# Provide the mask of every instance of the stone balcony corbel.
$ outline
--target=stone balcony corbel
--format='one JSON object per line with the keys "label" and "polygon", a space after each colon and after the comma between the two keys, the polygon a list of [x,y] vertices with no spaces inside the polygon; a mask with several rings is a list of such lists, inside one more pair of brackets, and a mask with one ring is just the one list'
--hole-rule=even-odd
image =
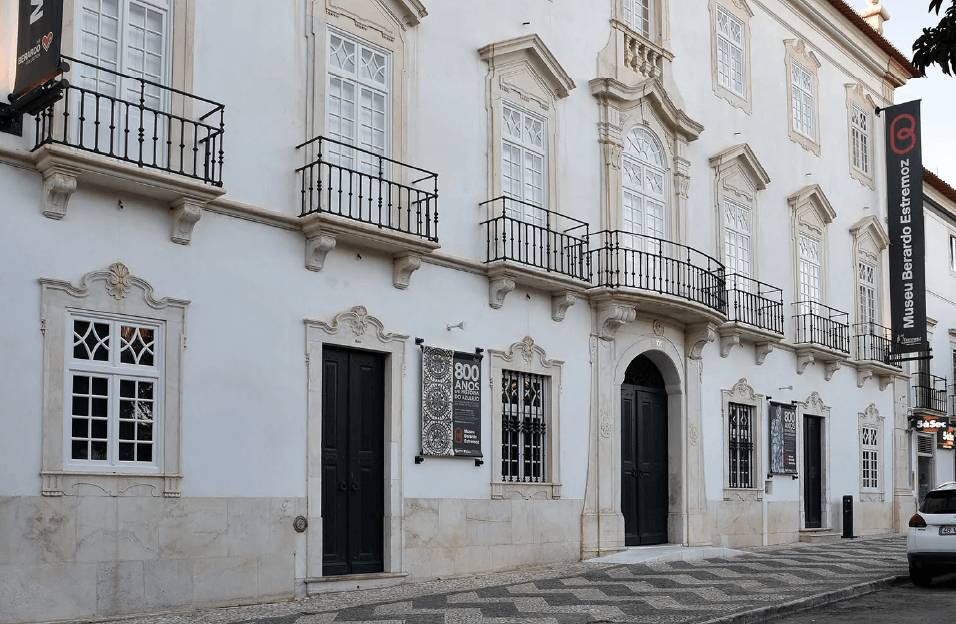
{"label": "stone balcony corbel", "polygon": [[42,211],[43,215],[51,219],[60,220],[65,216],[70,199],[77,186],[77,179],[80,173],[79,169],[57,163],[48,163],[45,167],[40,169],[43,180]]}
{"label": "stone balcony corbel", "polygon": [[633,307],[615,304],[602,305],[598,310],[598,331],[602,339],[609,340],[613,340],[618,330],[624,325],[635,320],[638,312]]}
{"label": "stone balcony corbel", "polygon": [[563,321],[566,315],[567,310],[577,301],[576,297],[573,293],[567,292],[555,294],[552,297],[552,319],[557,322]]}
{"label": "stone balcony corbel", "polygon": [[831,380],[833,376],[849,358],[849,354],[845,352],[815,343],[801,343],[796,345],[795,351],[797,359],[797,373],[802,375],[810,365],[819,363],[824,365],[824,376],[826,381]]}
{"label": "stone balcony corbel", "polygon": [[857,384],[859,388],[862,388],[867,380],[873,378],[877,379],[882,392],[896,378],[907,379],[908,375],[903,372],[901,368],[886,363],[878,360],[860,360],[853,363],[857,370]]}
{"label": "stone balcony corbel", "polygon": [[513,276],[503,273],[489,278],[489,304],[494,309],[500,309],[503,305],[506,296],[515,289],[516,283]]}
{"label": "stone balcony corbel", "polygon": [[703,348],[709,343],[717,339],[718,335],[718,328],[714,323],[708,322],[701,322],[688,325],[685,330],[685,348],[686,354],[689,359],[697,360],[701,359]]}

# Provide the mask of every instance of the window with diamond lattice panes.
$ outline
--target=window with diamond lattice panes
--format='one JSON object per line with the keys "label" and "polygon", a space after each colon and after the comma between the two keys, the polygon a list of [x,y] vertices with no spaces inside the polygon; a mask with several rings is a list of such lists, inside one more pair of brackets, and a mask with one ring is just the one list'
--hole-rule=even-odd
{"label": "window with diamond lattice panes", "polygon": [[865,426],[861,428],[862,462],[862,485],[864,489],[877,489],[879,486],[879,460],[878,437],[878,428]]}
{"label": "window with diamond lattice panes", "polygon": [[545,482],[547,478],[545,471],[546,459],[545,455],[547,428],[546,394],[548,379],[540,375],[506,370],[502,372],[502,458],[501,477],[503,482],[517,482],[540,483]]}
{"label": "window with diamond lattice panes", "polygon": [[[727,273],[748,277],[752,276],[751,233],[751,213],[749,209],[742,205],[729,200],[724,200],[724,254]],[[749,282],[745,280],[739,280],[734,283],[734,288],[745,289],[749,287]]]}
{"label": "window with diamond lattice panes", "polygon": [[649,131],[643,128],[635,128],[626,136],[622,159],[623,201],[622,218],[622,230],[638,236],[625,237],[624,242],[635,249],[658,252],[657,242],[647,245],[644,237],[652,237],[663,240],[666,236],[666,183],[664,158],[660,143]]}
{"label": "window with diamond lattice panes", "polygon": [[791,61],[792,111],[792,122],[794,130],[810,139],[814,139],[813,88],[813,77],[811,72],[795,61]]}
{"label": "window with diamond lattice panes", "polygon": [[820,240],[812,236],[801,233],[799,237],[799,290],[800,300],[802,304],[800,314],[810,313],[817,314],[817,308],[815,304],[821,301],[822,253]]}
{"label": "window with diamond lattice panes", "polygon": [[728,488],[754,488],[753,461],[754,446],[753,431],[753,422],[754,406],[735,403],[728,403],[729,442],[728,455]]}
{"label": "window with diamond lattice panes", "polygon": [[645,38],[650,38],[651,9],[653,0],[623,0],[624,20],[627,25]]}
{"label": "window with diamond lattice panes", "polygon": [[502,104],[502,154],[501,175],[502,193],[505,197],[520,201],[505,203],[506,215],[536,226],[542,226],[546,224],[545,214],[541,209],[546,207],[546,156],[545,121],[519,108],[509,104]]}
{"label": "window with diamond lattice panes", "polygon": [[717,25],[717,52],[718,78],[721,85],[741,97],[746,97],[745,81],[744,28],[742,22],[718,6],[716,19]]}
{"label": "window with diamond lattice panes", "polygon": [[71,353],[67,363],[67,376],[71,399],[67,404],[67,432],[70,452],[69,461],[74,467],[91,466],[120,467],[124,466],[149,467],[155,465],[157,456],[156,448],[160,418],[159,392],[162,382],[160,367],[161,327],[128,320],[73,315],[69,320],[72,337]]}
{"label": "window with diamond lattice panes", "polygon": [[860,304],[859,317],[859,321],[866,332],[872,334],[876,331],[875,326],[878,321],[877,317],[876,296],[876,267],[868,262],[860,261],[858,265],[859,303]]}
{"label": "window with diamond lattice panes", "polygon": [[870,171],[869,133],[870,123],[869,115],[854,103],[851,107],[852,162],[853,166],[860,171],[868,175]]}

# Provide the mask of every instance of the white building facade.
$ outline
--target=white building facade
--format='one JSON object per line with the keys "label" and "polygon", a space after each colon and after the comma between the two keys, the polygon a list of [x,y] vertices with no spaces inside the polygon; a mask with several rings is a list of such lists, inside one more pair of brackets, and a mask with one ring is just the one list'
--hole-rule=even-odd
{"label": "white building facade", "polygon": [[[0,133],[0,193],[8,226],[0,230],[0,391],[7,399],[0,420],[0,621],[25,622],[289,599],[329,591],[593,557],[641,544],[752,546],[826,538],[842,532],[841,498],[853,497],[856,535],[901,531],[915,507],[919,458],[910,419],[915,394],[908,371],[890,361],[883,125],[873,109],[892,104],[894,89],[919,73],[877,33],[883,12],[864,20],[840,0],[610,0],[603,3],[351,0],[227,3],[168,0],[63,0],[62,50],[70,65],[62,100],[23,121],[22,134]],[[482,356],[455,379],[479,382],[479,425],[459,435],[459,412],[443,389],[451,361],[422,347]],[[952,326],[935,305],[933,374],[951,379]],[[5,94],[12,90],[16,42],[6,27],[0,36]],[[935,451],[931,480],[952,479],[952,451]],[[448,456],[468,436],[479,438],[480,455]],[[1,0],[3,23],[15,23],[18,1]],[[930,288],[944,300],[950,287],[932,277]]]}

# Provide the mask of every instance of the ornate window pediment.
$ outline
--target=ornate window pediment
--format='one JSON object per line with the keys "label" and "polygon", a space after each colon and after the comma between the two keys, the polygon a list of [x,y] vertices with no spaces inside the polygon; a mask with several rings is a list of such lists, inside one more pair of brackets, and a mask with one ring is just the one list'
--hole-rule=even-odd
{"label": "ornate window pediment", "polygon": [[509,86],[530,95],[538,95],[539,105],[547,111],[547,99],[568,97],[570,90],[575,88],[575,83],[536,33],[490,44],[478,49],[482,59],[489,64],[490,71],[498,76],[501,87],[507,91]]}
{"label": "ornate window pediment", "polygon": [[878,218],[872,215],[863,218],[850,227],[850,232],[854,239],[858,254],[866,256],[874,262],[879,262],[880,254],[889,246],[889,238]]}
{"label": "ornate window pediment", "polygon": [[417,26],[428,13],[423,4],[418,0],[384,0],[380,2],[351,2],[347,0],[326,0],[326,10],[331,13],[350,17],[359,28],[376,30],[387,39],[394,40],[397,35],[396,29]]}
{"label": "ornate window pediment", "polygon": [[837,216],[835,211],[819,185],[813,184],[805,187],[788,197],[788,202],[794,213],[797,225],[806,227],[821,235],[825,232],[825,226],[832,222]]}
{"label": "ornate window pediment", "polygon": [[756,191],[764,190],[771,180],[767,173],[748,144],[738,144],[727,149],[710,158],[710,163],[716,170],[721,182],[721,188],[751,202],[755,199]]}

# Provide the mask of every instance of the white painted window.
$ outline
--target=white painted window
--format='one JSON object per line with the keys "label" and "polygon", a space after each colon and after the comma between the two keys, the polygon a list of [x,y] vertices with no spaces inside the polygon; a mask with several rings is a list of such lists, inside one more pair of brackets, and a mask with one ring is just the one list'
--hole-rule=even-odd
{"label": "white painted window", "polygon": [[879,430],[875,427],[864,426],[861,428],[862,486],[865,489],[879,489]]}
{"label": "white painted window", "polygon": [[956,271],[956,236],[950,235],[949,239],[950,245],[949,244],[950,254],[950,268],[952,271]]}
{"label": "white painted window", "polygon": [[860,261],[858,265],[859,305],[859,321],[869,333],[873,332],[873,325],[877,323],[877,317],[876,296],[877,292],[876,275],[876,267],[868,262]]}
{"label": "white painted window", "polygon": [[[747,277],[752,277],[751,218],[750,210],[741,204],[724,199],[724,248],[725,266],[728,274],[735,274]],[[748,282],[743,279],[736,287],[746,286]]]}
{"label": "white painted window", "polygon": [[624,18],[625,23],[631,28],[646,38],[650,37],[651,4],[652,0],[623,0]]}
{"label": "white painted window", "polygon": [[156,466],[159,455],[157,444],[161,440],[163,379],[163,326],[138,319],[75,312],[68,315],[67,335],[69,339],[66,362],[65,434],[68,452],[66,465],[86,469],[97,467],[113,469],[131,468],[138,471]]}
{"label": "white painted window", "polygon": [[813,110],[814,106],[813,79],[811,72],[794,60],[791,60],[792,106],[792,121],[794,130],[807,137],[813,139],[814,127]]}
{"label": "white painted window", "polygon": [[821,298],[822,254],[821,244],[819,239],[804,233],[800,233],[799,238],[799,301],[805,304],[801,309],[801,314],[811,313],[816,314],[818,310],[814,304],[820,302]]}
{"label": "white painted window", "polygon": [[503,482],[543,483],[547,481],[547,440],[548,430],[546,397],[548,392],[547,387],[550,380],[545,376],[510,370],[502,370],[502,387],[501,478]]}
{"label": "white painted window", "polygon": [[754,406],[736,403],[728,403],[728,431],[729,435],[728,462],[729,488],[754,488],[754,464],[753,460],[754,448],[754,430],[753,426]]}
{"label": "white painted window", "polygon": [[516,202],[506,202],[506,214],[532,224],[542,226],[546,223],[544,211],[537,209],[546,207],[546,121],[509,103],[502,103],[502,153],[501,174],[502,194],[506,197],[519,200],[529,205]]}
{"label": "white painted window", "polygon": [[870,140],[869,136],[870,120],[869,114],[855,104],[851,104],[851,111],[852,155],[852,163],[855,168],[868,175],[870,174]]}
{"label": "white painted window", "polygon": [[[625,232],[664,239],[666,238],[666,182],[663,153],[659,141],[645,128],[635,128],[626,136],[622,159],[623,191],[622,228]],[[629,241],[634,249],[644,249],[643,239],[638,236]]]}
{"label": "white painted window", "polygon": [[717,11],[717,47],[718,75],[719,83],[741,97],[746,97],[745,80],[744,27],[741,21],[718,6]]}
{"label": "white painted window", "polygon": [[[389,148],[390,86],[390,58],[388,53],[361,40],[347,36],[337,31],[329,31],[326,134],[330,138],[380,156],[386,156]],[[369,154],[352,150],[330,143],[328,149],[329,162],[364,173],[378,175],[380,167],[384,166],[382,161]]]}

